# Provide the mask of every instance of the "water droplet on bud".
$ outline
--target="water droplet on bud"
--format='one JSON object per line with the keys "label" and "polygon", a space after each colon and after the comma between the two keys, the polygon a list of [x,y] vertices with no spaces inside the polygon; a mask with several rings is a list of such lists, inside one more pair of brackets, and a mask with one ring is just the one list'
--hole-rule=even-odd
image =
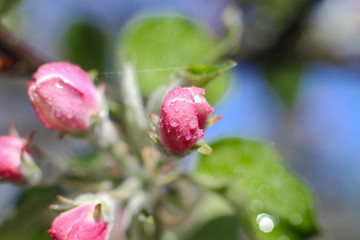
{"label": "water droplet on bud", "polygon": [[63,87],[61,84],[57,83],[55,85],[56,88],[62,89]]}
{"label": "water droplet on bud", "polygon": [[198,126],[198,122],[196,118],[192,118],[189,123],[189,128],[193,130],[194,129]]}
{"label": "water droplet on bud", "polygon": [[169,123],[171,127],[176,128],[179,126],[179,121],[177,119],[173,118],[172,119],[171,118]]}

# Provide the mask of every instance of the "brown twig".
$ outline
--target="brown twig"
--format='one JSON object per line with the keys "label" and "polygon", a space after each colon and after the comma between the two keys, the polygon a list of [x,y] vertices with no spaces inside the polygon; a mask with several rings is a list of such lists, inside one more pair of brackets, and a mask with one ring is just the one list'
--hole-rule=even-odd
{"label": "brown twig", "polygon": [[15,37],[4,25],[0,23],[0,72],[17,72],[21,73],[28,72],[34,72],[38,67],[44,63],[44,61],[38,57],[27,48],[25,44]]}

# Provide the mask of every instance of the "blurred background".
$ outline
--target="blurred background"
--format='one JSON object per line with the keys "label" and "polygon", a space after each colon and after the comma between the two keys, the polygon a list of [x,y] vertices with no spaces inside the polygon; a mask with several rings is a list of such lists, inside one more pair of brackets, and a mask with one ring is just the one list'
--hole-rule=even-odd
{"label": "blurred background", "polygon": [[[1,0],[0,5],[1,9],[0,54],[0,129],[2,135],[7,134],[9,126],[13,123],[17,125],[21,134],[25,135],[37,128],[37,142],[60,152],[72,143],[66,140],[59,145],[55,135],[41,125],[33,112],[24,87],[39,64],[49,61],[68,60],[79,64],[87,70],[98,69],[98,80],[111,82],[116,77],[115,50],[125,25],[133,19],[143,15],[161,15],[172,14],[181,15],[198,23],[211,41],[228,46],[225,58],[234,59],[238,64],[227,81],[229,86],[221,98],[216,97],[216,114],[222,115],[223,119],[206,133],[206,139],[210,141],[223,136],[241,136],[272,141],[282,154],[290,167],[309,183],[315,194],[321,234],[313,238],[319,240],[358,239],[360,235],[359,221],[360,207],[360,136],[360,44],[360,0],[292,0],[278,0],[274,1],[256,0],[137,0],[127,1],[105,0],[101,1],[73,0],[52,1],[44,0]],[[0,185],[0,220],[20,191],[14,186]],[[165,63],[158,67],[182,67],[181,63],[164,58]],[[229,30],[227,24],[238,29],[232,29],[239,35],[228,40]],[[150,65],[144,65],[141,70],[156,69]],[[226,11],[231,11],[231,18],[226,18]],[[194,50],[197,46],[188,46]],[[81,147],[82,142],[75,142]]]}

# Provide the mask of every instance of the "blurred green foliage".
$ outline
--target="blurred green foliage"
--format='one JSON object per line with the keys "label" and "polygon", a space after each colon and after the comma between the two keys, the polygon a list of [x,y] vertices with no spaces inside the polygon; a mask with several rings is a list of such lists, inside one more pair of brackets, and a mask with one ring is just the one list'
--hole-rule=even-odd
{"label": "blurred green foliage", "polygon": [[0,0],[0,16],[3,16],[5,14],[20,2],[20,0]]}
{"label": "blurred green foliage", "polygon": [[260,13],[260,15],[265,16],[271,16],[271,18],[274,22],[279,30],[283,30],[283,29],[296,15],[296,14],[301,7],[309,1],[310,0],[293,0],[295,1],[279,0],[270,1],[262,0],[256,0],[258,9],[259,9]]}
{"label": "blurred green foliage", "polygon": [[[225,139],[212,144],[213,154],[209,156],[201,155],[197,166],[193,176],[201,185],[218,192],[231,202],[236,209],[239,209],[238,213],[241,221],[251,229],[247,230],[252,233],[256,239],[278,239],[283,236],[287,239],[303,239],[316,233],[316,227],[314,221],[314,206],[312,194],[299,178],[294,175],[283,163],[275,149],[269,144],[261,142],[239,139]],[[259,214],[266,214],[272,221],[274,225],[270,232],[266,233],[260,230]]]}
{"label": "blurred green foliage", "polygon": [[303,65],[299,63],[287,63],[277,67],[269,67],[265,70],[266,76],[270,85],[277,93],[283,102],[285,104],[290,107],[294,104],[296,99],[298,87],[300,80],[301,75],[303,71]]}
{"label": "blurred green foliage", "polygon": [[[120,64],[124,59],[128,60],[134,64],[136,69],[140,88],[144,95],[148,96],[162,84],[167,83],[171,81],[171,73],[178,69],[185,69],[188,65],[195,64],[212,64],[217,60],[212,51],[215,51],[217,42],[213,36],[195,23],[187,19],[176,16],[170,16],[168,17],[162,17],[142,18],[128,25],[126,29],[121,34],[118,44],[117,59]],[[221,75],[210,83],[206,88],[207,98],[211,102],[220,97],[227,87],[228,75]]]}
{"label": "blurred green foliage", "polygon": [[65,35],[64,42],[64,54],[66,59],[71,62],[80,65],[84,69],[88,71],[94,69],[99,71],[103,71],[105,66],[105,61],[107,50],[107,40],[106,35],[101,28],[84,21],[85,22],[77,22],[71,25],[67,31]]}
{"label": "blurred green foliage", "polygon": [[231,240],[239,240],[238,234],[239,236],[238,223],[237,218],[233,216],[222,216],[217,218],[216,218],[209,221],[197,229],[190,238],[186,239],[187,240],[218,240],[222,239]]}
{"label": "blurred green foliage", "polygon": [[236,62],[232,61],[227,61],[223,63],[218,65],[203,65],[197,64],[191,65],[184,70],[179,72],[178,77],[182,79],[182,82],[184,86],[195,86],[203,88],[207,86],[211,81],[221,74],[236,66]]}
{"label": "blurred green foliage", "polygon": [[51,223],[56,215],[54,212],[49,210],[48,206],[53,203],[60,191],[59,187],[35,187],[24,191],[18,201],[15,208],[11,210],[6,219],[0,226],[0,239],[3,240],[41,240],[50,239],[47,230],[50,229]]}

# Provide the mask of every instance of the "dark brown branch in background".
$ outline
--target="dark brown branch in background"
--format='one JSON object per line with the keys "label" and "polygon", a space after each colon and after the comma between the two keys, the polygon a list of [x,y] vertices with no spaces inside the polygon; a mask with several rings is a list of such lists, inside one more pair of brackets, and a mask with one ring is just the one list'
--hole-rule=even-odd
{"label": "dark brown branch in background", "polygon": [[258,53],[253,56],[252,57],[254,61],[268,65],[281,65],[285,61],[291,60],[296,61],[300,60],[298,55],[296,51],[297,45],[301,35],[303,32],[303,28],[315,2],[314,0],[308,0],[304,5],[299,8],[295,17],[287,24],[285,28],[280,34],[277,41],[273,46],[266,50]]}
{"label": "dark brown branch in background", "polygon": [[[254,34],[258,34],[257,38],[265,38],[269,37],[272,41],[273,37],[276,41],[269,46],[265,46],[258,49],[250,44],[243,41],[237,53],[233,53],[233,57],[239,59],[244,59],[267,65],[281,65],[283,61],[287,61],[289,58],[297,60],[298,57],[296,53],[296,46],[303,30],[303,27],[315,2],[314,0],[307,0],[293,13],[294,15],[288,19],[282,19],[282,22],[278,25],[285,25],[281,30],[281,27],[277,29],[278,33],[276,37],[268,35],[264,30],[260,29]],[[245,10],[255,8],[259,3],[255,1],[245,0],[236,0],[239,7]],[[259,16],[254,15],[249,18],[245,24],[245,34],[247,33],[246,29],[253,28],[251,24],[256,20],[252,19]],[[265,20],[257,19],[257,21],[267,21]]]}
{"label": "dark brown branch in background", "polygon": [[45,62],[39,58],[28,49],[25,44],[20,41],[15,37],[13,35],[4,25],[0,23],[0,73],[30,73],[35,71],[40,65]]}

